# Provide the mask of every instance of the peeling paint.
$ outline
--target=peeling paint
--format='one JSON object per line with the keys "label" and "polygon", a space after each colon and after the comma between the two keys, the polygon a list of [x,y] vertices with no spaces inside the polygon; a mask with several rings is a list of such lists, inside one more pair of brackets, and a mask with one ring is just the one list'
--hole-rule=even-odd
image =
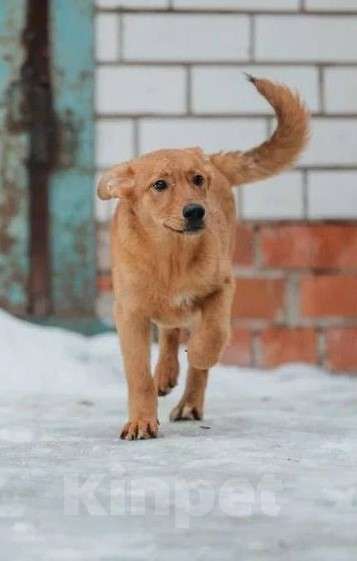
{"label": "peeling paint", "polygon": [[[93,83],[94,66],[93,53],[93,3],[89,0],[70,2],[51,0],[50,6],[51,54],[51,77],[55,118],[53,122],[54,154],[48,154],[41,134],[35,147],[40,160],[50,157],[51,173],[48,184],[50,230],[49,235],[49,275],[51,279],[51,300],[54,313],[64,315],[92,315],[94,311],[96,283],[95,229],[93,199],[94,155]],[[30,268],[30,204],[29,189],[34,153],[31,113],[24,85],[24,45],[22,41],[26,20],[27,0],[2,0],[0,6],[0,140],[1,144],[0,165],[0,306],[24,314],[29,306]],[[25,48],[29,38],[25,35]]]}
{"label": "peeling paint", "polygon": [[52,0],[53,61],[52,61],[54,104],[57,117],[62,125],[62,140],[65,140],[58,156],[58,166],[50,181],[49,202],[51,229],[51,238],[53,305],[56,314],[67,315],[74,312],[90,316],[94,313],[96,286],[96,255],[93,188],[94,180],[94,145],[93,84],[94,65],[93,54],[93,3],[86,0],[65,3],[61,0]]}
{"label": "peeling paint", "polygon": [[28,189],[25,165],[27,150],[27,136],[20,121],[16,122],[22,103],[18,85],[24,54],[22,42],[22,34],[25,22],[25,0],[14,2],[10,0],[2,0],[0,11],[0,134],[2,145],[0,160],[0,305],[18,313],[24,313],[27,305],[27,283],[29,267],[28,252]]}

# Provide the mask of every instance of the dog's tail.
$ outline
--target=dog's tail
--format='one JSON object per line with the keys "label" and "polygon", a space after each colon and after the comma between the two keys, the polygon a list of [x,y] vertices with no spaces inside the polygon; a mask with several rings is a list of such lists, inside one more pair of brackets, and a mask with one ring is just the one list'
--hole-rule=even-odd
{"label": "dog's tail", "polygon": [[289,88],[281,84],[277,84],[265,79],[257,79],[247,74],[250,83],[254,84],[259,93],[264,96],[273,108],[277,118],[277,127],[271,138],[260,145],[246,152],[239,151],[214,154],[209,157],[215,165],[229,180],[233,185],[237,185],[262,180],[274,175],[293,165],[307,143],[309,136],[309,113],[305,105],[300,99],[297,93],[292,92]]}

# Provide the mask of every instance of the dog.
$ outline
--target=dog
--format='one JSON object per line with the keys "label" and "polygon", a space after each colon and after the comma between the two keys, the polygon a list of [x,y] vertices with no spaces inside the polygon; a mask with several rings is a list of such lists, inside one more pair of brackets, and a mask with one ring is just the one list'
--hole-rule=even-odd
{"label": "dog", "polygon": [[[122,429],[121,438],[128,440],[153,438],[157,436],[159,423],[157,416],[158,396],[166,395],[176,385],[179,373],[178,352],[181,328],[186,328],[190,334],[187,346],[189,368],[183,396],[169,417],[173,421],[202,419],[204,399],[209,369],[217,363],[230,335],[230,315],[235,286],[232,268],[232,255],[234,247],[235,205],[232,187],[265,179],[282,171],[294,164],[308,140],[309,124],[308,110],[297,94],[284,85],[248,76],[249,80],[274,109],[277,119],[277,127],[271,138],[249,151],[236,151],[207,155],[199,148],[158,150],[113,167],[103,174],[98,185],[98,196],[104,200],[115,198],[120,199],[112,223],[112,272],[115,303],[114,314],[122,351],[128,387],[128,401],[129,419]],[[150,371],[150,323],[156,324],[159,331],[159,357],[153,378]]]}

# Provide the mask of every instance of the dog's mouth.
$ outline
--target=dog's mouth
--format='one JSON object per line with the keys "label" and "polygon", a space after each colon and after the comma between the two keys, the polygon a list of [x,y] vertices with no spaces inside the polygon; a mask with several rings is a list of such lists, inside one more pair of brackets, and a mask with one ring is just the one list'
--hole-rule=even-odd
{"label": "dog's mouth", "polygon": [[193,235],[203,231],[206,225],[202,222],[198,223],[185,225],[185,227],[180,229],[176,228],[173,227],[167,224],[164,224],[165,227],[170,230],[176,233],[180,234]]}

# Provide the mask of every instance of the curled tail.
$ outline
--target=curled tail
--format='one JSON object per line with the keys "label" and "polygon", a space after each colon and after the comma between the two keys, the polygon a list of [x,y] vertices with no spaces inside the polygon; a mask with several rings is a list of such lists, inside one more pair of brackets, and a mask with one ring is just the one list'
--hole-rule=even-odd
{"label": "curled tail", "polygon": [[274,83],[265,79],[256,79],[248,74],[248,79],[265,98],[274,109],[278,121],[276,130],[268,140],[246,152],[238,151],[214,154],[210,156],[211,161],[228,179],[233,185],[237,185],[262,180],[279,173],[293,165],[304,148],[309,138],[309,113],[306,107],[297,94],[284,85]]}

